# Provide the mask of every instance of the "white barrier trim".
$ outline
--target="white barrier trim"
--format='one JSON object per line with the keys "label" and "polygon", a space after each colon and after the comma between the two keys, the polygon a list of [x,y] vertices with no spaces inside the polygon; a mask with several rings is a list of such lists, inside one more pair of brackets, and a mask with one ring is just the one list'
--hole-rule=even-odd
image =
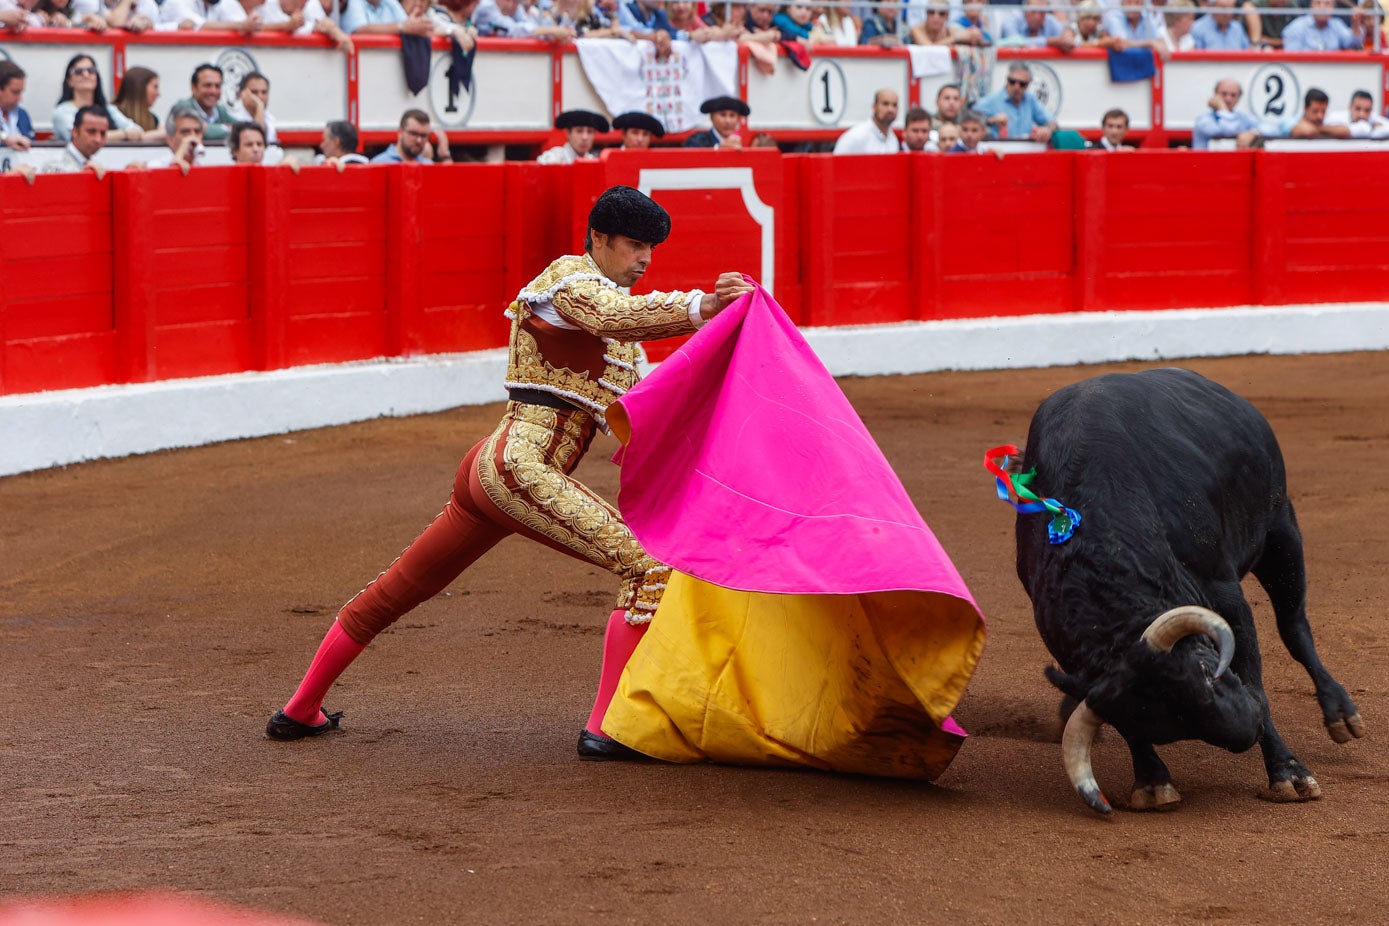
{"label": "white barrier trim", "polygon": [[[504,400],[505,349],[480,352],[316,366],[151,383],[0,397],[0,476],[79,462],[343,424],[386,416],[405,416]],[[1359,350],[1389,350],[1389,303],[1085,313],[804,329],[804,335],[833,375],[893,375],[949,370],[1002,369],[1246,354],[1332,353]]]}

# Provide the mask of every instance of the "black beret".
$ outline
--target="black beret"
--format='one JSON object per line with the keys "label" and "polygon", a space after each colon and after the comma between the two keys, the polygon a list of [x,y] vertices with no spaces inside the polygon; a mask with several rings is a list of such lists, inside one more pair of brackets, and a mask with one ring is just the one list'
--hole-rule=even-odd
{"label": "black beret", "polygon": [[605,191],[599,198],[589,214],[588,225],[591,230],[609,235],[616,234],[625,236],[644,243],[661,244],[670,234],[671,220],[666,210],[649,197],[634,188],[627,186],[614,186]]}
{"label": "black beret", "polygon": [[705,101],[700,108],[701,113],[708,114],[723,111],[732,110],[745,117],[750,115],[750,108],[745,102],[737,98],[728,96],[720,96]]}
{"label": "black beret", "polygon": [[655,137],[660,138],[664,137],[665,131],[661,121],[646,113],[633,111],[621,114],[613,119],[613,128],[621,130],[628,129],[643,129],[649,132]]}
{"label": "black beret", "polygon": [[567,129],[585,126],[593,128],[597,132],[609,132],[609,123],[605,117],[592,111],[577,109],[562,112],[555,120],[555,127],[559,129]]}

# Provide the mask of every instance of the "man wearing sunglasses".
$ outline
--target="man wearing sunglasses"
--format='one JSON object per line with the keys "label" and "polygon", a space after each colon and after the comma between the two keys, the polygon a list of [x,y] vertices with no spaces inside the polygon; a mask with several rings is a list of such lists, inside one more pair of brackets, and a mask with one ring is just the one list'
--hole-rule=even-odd
{"label": "man wearing sunglasses", "polygon": [[985,116],[992,139],[1029,139],[1048,144],[1057,126],[1037,97],[1028,91],[1032,78],[1032,72],[1026,63],[1016,62],[1010,66],[1005,89],[993,93],[979,100],[974,109]]}

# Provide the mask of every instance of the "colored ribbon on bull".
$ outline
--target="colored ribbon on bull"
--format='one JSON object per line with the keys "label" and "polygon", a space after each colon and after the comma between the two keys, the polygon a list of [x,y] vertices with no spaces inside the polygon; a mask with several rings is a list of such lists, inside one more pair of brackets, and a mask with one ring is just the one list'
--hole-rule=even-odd
{"label": "colored ribbon on bull", "polygon": [[1012,457],[1019,454],[1019,448],[1013,445],[1004,445],[987,450],[984,460],[985,469],[995,476],[998,497],[1011,505],[1020,514],[1050,513],[1052,517],[1048,525],[1048,539],[1050,544],[1061,544],[1070,539],[1081,522],[1081,514],[1054,499],[1037,495],[1030,487],[1036,476],[1036,467],[1025,473],[1009,473],[1006,468]]}

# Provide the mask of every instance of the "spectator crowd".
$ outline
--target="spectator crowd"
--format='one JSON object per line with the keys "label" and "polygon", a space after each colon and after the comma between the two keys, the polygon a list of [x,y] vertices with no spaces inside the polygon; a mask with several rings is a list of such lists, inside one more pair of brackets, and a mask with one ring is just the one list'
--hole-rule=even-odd
{"label": "spectator crowd", "polygon": [[[1388,0],[1207,0],[1200,6],[1193,0],[1021,0],[1016,4],[979,0],[915,0],[818,5],[805,2],[708,4],[677,0],[282,0],[0,0],[0,37],[37,27],[129,32],[207,30],[320,34],[348,52],[357,34],[451,37],[457,54],[470,55],[479,37],[569,40],[584,36],[651,41],[659,59],[675,41],[747,43],[755,64],[775,63],[781,51],[808,46],[958,46],[957,55],[992,47],[1145,49],[1161,56],[1173,51],[1274,49],[1321,52],[1380,48]],[[53,136],[67,145],[45,171],[102,170],[92,157],[112,140],[166,144],[169,153],[140,166],[176,166],[186,171],[203,159],[206,142],[224,142],[236,163],[278,163],[297,171],[300,162],[279,150],[268,77],[254,70],[239,79],[232,103],[220,68],[202,64],[191,75],[187,96],[176,102],[161,125],[152,110],[161,94],[160,75],[140,65],[128,67],[114,95],[108,99],[95,59],[80,53],[69,60],[52,117]],[[900,138],[894,128],[902,101],[888,88],[874,94],[869,119],[846,130],[834,145],[835,153],[980,152],[993,140],[1025,140],[1057,147],[1083,147],[1077,133],[1061,131],[1030,88],[1033,76],[1026,62],[1011,63],[1004,86],[985,94],[967,80],[944,85],[931,112],[917,106],[907,110]],[[1368,91],[1357,91],[1340,112],[1320,89],[1308,90],[1297,120],[1269,124],[1238,108],[1244,90],[1234,78],[1219,81],[1193,133],[1193,148],[1224,138],[1243,148],[1269,138],[1385,138],[1389,128]],[[369,162],[451,162],[449,139],[422,110],[404,112],[396,139]],[[748,137],[739,129],[750,111],[744,101],[721,96],[703,104],[712,126],[685,139],[687,146],[726,148],[777,144],[767,135]],[[27,150],[35,132],[22,103],[27,74],[12,61],[0,59],[0,146]],[[565,143],[541,154],[543,163],[566,163],[596,156],[595,139],[611,127],[604,115],[577,110],[560,114],[555,126],[566,133]],[[334,121],[324,127],[317,161],[339,167],[367,163],[350,122]],[[645,147],[666,134],[660,121],[645,113],[623,113],[612,121],[626,148]],[[1127,150],[1128,116],[1116,108],[1100,117],[1098,148]]]}

